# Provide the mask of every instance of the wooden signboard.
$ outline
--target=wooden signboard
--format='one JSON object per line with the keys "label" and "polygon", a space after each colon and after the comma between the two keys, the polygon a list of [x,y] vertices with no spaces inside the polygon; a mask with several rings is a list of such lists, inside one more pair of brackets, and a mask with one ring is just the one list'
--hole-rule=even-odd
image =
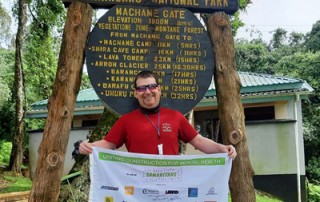
{"label": "wooden signboard", "polygon": [[[88,3],[95,8],[110,8],[116,5],[132,5],[137,6],[160,7],[167,7],[184,8],[188,9],[193,12],[208,13],[223,11],[228,14],[234,14],[238,9],[238,0],[128,0],[77,0],[81,2]],[[74,0],[62,0],[66,7]]]}
{"label": "wooden signboard", "polygon": [[137,108],[137,102],[133,95],[134,91],[134,79],[136,74],[143,70],[153,70],[159,77],[162,93],[161,105],[178,110],[184,114],[190,111],[203,97],[208,89],[212,79],[214,62],[211,42],[205,29],[198,19],[189,10],[167,7],[162,8],[118,5],[113,7],[100,18],[91,33],[86,49],[86,63],[90,79],[94,88],[101,100],[105,103],[106,107],[118,114],[123,114]]}

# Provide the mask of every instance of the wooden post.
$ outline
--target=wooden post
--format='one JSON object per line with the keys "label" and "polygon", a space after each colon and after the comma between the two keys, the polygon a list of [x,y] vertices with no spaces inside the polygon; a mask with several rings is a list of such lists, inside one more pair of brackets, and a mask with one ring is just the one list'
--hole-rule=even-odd
{"label": "wooden post", "polygon": [[48,115],[42,141],[40,145],[36,171],[30,196],[28,201],[41,201],[45,202],[58,201],[60,186],[60,180],[62,176],[65,157],[72,122],[76,99],[81,82],[82,68],[84,60],[84,53],[86,42],[90,29],[92,17],[92,9],[90,5],[74,1],[68,9],[67,17],[64,30],[57,71],[52,94],[49,100]]}
{"label": "wooden post", "polygon": [[237,150],[238,154],[237,158],[233,161],[233,165],[229,184],[230,188],[231,196],[233,202],[251,202],[256,201],[254,187],[252,178],[254,174],[254,172],[250,162],[248,148],[246,139],[244,117],[244,111],[240,99],[240,93],[241,83],[236,69],[235,58],[235,51],[234,44],[230,22],[228,16],[224,13],[219,12],[214,14],[209,17],[207,23],[208,31],[212,41],[215,56],[215,65],[214,74],[218,105],[219,113],[219,117],[221,125],[221,130],[224,144],[233,144]]}

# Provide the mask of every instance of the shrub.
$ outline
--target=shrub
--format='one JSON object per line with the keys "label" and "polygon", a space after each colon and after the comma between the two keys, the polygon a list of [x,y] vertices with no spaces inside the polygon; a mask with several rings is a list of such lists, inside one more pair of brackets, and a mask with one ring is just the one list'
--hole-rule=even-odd
{"label": "shrub", "polygon": [[0,157],[0,164],[3,164],[8,165],[10,160],[10,156],[12,147],[12,143],[10,142],[0,141],[0,152],[1,150]]}
{"label": "shrub", "polygon": [[315,182],[320,179],[320,157],[313,157],[315,156],[311,157],[306,168],[306,169],[308,176],[308,177],[311,182]]}
{"label": "shrub", "polygon": [[317,186],[312,184],[308,184],[308,201],[311,202],[320,202],[320,186]]}

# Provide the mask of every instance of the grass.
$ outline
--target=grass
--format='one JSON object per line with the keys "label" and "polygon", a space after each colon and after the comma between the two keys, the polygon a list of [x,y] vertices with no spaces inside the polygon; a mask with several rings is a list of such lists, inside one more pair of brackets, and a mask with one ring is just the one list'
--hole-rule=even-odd
{"label": "grass", "polygon": [[269,195],[259,192],[257,192],[256,197],[256,201],[259,202],[282,202],[282,201]]}
{"label": "grass", "polygon": [[[256,191],[256,202],[283,202],[280,200],[275,198],[268,194],[263,193],[259,191]],[[232,202],[231,199],[230,195],[229,193],[228,202]]]}
{"label": "grass", "polygon": [[1,183],[0,184],[0,194],[5,193],[18,192],[22,191],[26,191],[31,190],[32,185],[32,181],[28,178],[23,177],[25,176],[19,175],[14,174],[16,173],[10,172],[2,172],[0,178]]}

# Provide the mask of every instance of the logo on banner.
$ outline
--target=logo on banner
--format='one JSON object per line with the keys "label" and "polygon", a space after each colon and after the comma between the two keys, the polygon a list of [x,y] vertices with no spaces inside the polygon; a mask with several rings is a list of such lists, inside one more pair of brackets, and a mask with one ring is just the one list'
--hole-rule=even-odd
{"label": "logo on banner", "polygon": [[211,187],[208,191],[206,195],[217,195],[216,191],[215,193],[215,188],[213,187]]}
{"label": "logo on banner", "polygon": [[101,186],[100,189],[104,189],[109,190],[117,191],[120,189],[118,187],[106,186]]}
{"label": "logo on banner", "polygon": [[113,197],[109,196],[106,196],[104,200],[104,202],[114,202]]}
{"label": "logo on banner", "polygon": [[146,195],[158,195],[159,193],[159,191],[158,190],[144,189],[143,189],[142,193]]}
{"label": "logo on banner", "polygon": [[188,197],[198,197],[198,188],[188,188]]}
{"label": "logo on banner", "polygon": [[134,195],[134,186],[126,186],[124,187],[125,191],[125,194],[128,195]]}
{"label": "logo on banner", "polygon": [[177,190],[167,190],[166,189],[165,194],[177,194],[180,192]]}
{"label": "logo on banner", "polygon": [[[148,169],[144,171],[143,176],[145,180],[146,181],[150,182],[152,181],[156,182],[173,181],[180,181],[181,179],[182,172],[181,168],[164,168],[158,169]],[[162,163],[166,163],[165,161]],[[161,163],[160,160],[159,163]]]}

